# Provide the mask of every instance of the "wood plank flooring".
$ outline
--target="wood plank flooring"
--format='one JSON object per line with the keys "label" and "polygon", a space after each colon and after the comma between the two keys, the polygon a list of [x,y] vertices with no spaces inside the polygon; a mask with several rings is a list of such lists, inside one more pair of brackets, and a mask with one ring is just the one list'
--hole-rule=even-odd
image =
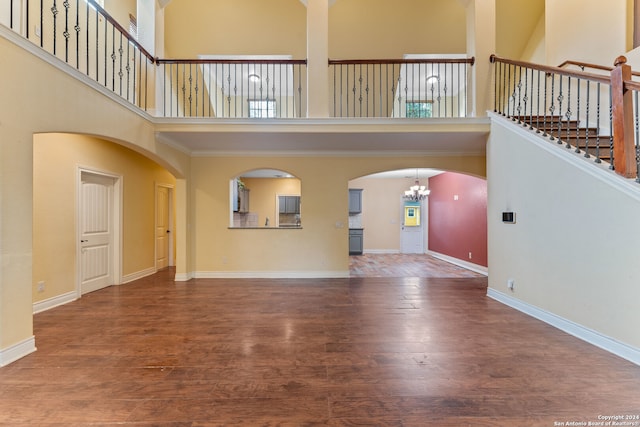
{"label": "wood plank flooring", "polygon": [[80,300],[36,315],[34,326],[38,351],[0,370],[0,426],[166,426],[171,427],[250,426],[556,426],[575,421],[596,422],[599,416],[640,414],[640,368],[487,298],[485,278],[372,278],[283,280],[203,279],[175,283],[170,269],[136,282],[91,293]]}

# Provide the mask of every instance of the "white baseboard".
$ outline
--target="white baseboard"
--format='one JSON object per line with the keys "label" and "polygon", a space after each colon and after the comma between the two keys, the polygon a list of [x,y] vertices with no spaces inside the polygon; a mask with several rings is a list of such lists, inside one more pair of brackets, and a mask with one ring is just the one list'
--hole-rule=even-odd
{"label": "white baseboard", "polygon": [[472,263],[459,259],[433,251],[429,251],[426,253],[436,258],[442,260],[474,272],[488,276],[488,268],[477,264]]}
{"label": "white baseboard", "polygon": [[174,279],[174,281],[179,282],[187,281],[192,279],[194,278],[194,274],[191,272],[187,273],[176,273]]}
{"label": "white baseboard", "polygon": [[6,366],[11,363],[36,351],[35,341],[35,337],[33,336],[20,342],[10,346],[4,349],[0,350],[0,367]]}
{"label": "white baseboard", "polygon": [[142,270],[122,277],[122,279],[121,284],[125,284],[154,274],[158,271],[153,267],[145,270]]}
{"label": "white baseboard", "polygon": [[78,295],[76,291],[72,291],[67,293],[56,296],[39,302],[33,303],[33,314],[40,313],[59,306],[72,302],[76,300]]}
{"label": "white baseboard", "polygon": [[491,288],[489,288],[487,294],[491,298],[559,329],[582,340],[634,363],[640,366],[640,349],[633,347],[601,334],[600,333],[527,303]]}
{"label": "white baseboard", "polygon": [[397,249],[366,249],[362,252],[365,254],[399,254],[401,250]]}
{"label": "white baseboard", "polygon": [[311,278],[315,279],[322,278],[349,278],[350,274],[349,271],[250,271],[246,272],[226,271],[221,271],[219,272],[196,272],[194,276],[196,278],[257,278],[278,279],[293,278],[300,279]]}

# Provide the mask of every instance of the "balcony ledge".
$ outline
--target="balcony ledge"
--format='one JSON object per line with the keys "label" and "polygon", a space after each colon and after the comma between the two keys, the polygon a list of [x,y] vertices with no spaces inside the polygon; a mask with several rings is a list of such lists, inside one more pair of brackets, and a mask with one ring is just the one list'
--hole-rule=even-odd
{"label": "balcony ledge", "polygon": [[313,155],[368,156],[443,155],[484,155],[491,122],[488,117],[473,118],[419,119],[373,118],[241,119],[191,118],[154,118],[157,138],[161,142],[194,156],[225,155]]}

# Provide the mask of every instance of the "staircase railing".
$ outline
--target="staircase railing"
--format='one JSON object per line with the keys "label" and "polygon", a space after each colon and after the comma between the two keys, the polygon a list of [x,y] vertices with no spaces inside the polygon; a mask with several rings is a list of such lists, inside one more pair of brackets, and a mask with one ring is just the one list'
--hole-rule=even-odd
{"label": "staircase railing", "polygon": [[9,0],[8,9],[2,23],[15,31],[20,33],[29,40],[131,103],[146,111],[150,104],[149,95],[149,85],[153,84],[154,58],[140,43],[94,0],[55,0],[25,1]]}
{"label": "staircase railing", "polygon": [[329,60],[331,87],[331,97],[330,116],[335,117],[391,117],[396,118],[465,117],[470,114],[469,78],[471,74],[468,68],[474,65],[475,59],[463,57],[449,57],[442,55],[438,57],[397,59]]}
{"label": "staircase railing", "polygon": [[632,73],[623,56],[617,59],[614,67],[607,67],[571,61],[571,65],[605,71],[599,74],[500,58],[494,55],[490,59],[494,66],[495,83],[494,94],[494,111],[570,149],[597,163],[605,162],[620,175],[640,181],[638,174],[640,167],[640,126],[638,96],[640,84],[632,81]]}

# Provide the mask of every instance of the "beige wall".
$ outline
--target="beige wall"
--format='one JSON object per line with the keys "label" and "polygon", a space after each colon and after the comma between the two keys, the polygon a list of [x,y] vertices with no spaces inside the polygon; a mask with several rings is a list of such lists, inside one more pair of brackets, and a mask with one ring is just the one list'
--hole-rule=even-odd
{"label": "beige wall", "polygon": [[531,39],[534,34],[539,22],[544,20],[544,12],[545,0],[496,0],[496,53],[498,56],[515,59],[521,58]]}
{"label": "beige wall", "polygon": [[465,10],[460,1],[440,0],[407,0],[399,1],[377,0],[338,0],[329,10],[329,57],[337,59],[366,59],[401,58],[403,54],[432,53],[466,53],[466,17]]}
{"label": "beige wall", "polygon": [[[490,288],[523,302],[625,344],[640,349],[640,335],[637,327],[640,323],[640,311],[636,308],[640,297],[640,265],[637,261],[636,243],[640,240],[640,228],[634,226],[640,216],[640,194],[636,184],[628,184],[603,167],[604,172],[568,151],[558,149],[556,145],[514,126],[504,127],[504,119],[500,119],[500,125],[493,123],[488,149],[488,232],[489,284]],[[516,224],[506,224],[501,222],[502,211],[516,212]],[[515,280],[514,292],[507,288],[507,279]]]}
{"label": "beige wall", "polygon": [[[627,0],[610,0],[605,2],[598,0],[568,0],[562,1],[546,0],[545,8],[546,30],[546,44],[547,64],[556,66],[566,60],[574,60],[612,66],[616,57],[624,54],[627,50]],[[571,21],[571,25],[566,24]]]}
{"label": "beige wall", "polygon": [[[430,167],[454,170],[484,176],[485,170],[485,156],[453,157],[316,157],[226,157],[222,158],[206,157],[193,158],[192,171],[192,206],[194,214],[192,232],[195,248],[195,259],[194,274],[198,277],[252,275],[300,276],[309,275],[331,276],[348,274],[348,196],[349,180],[376,172],[411,167]],[[303,206],[302,229],[285,230],[279,229],[229,229],[229,180],[248,169],[271,168],[289,172],[301,180],[301,194]]]}
{"label": "beige wall", "polygon": [[[188,1],[173,1],[166,8],[165,45],[167,57],[193,58],[200,54],[236,55],[267,54],[289,54],[298,59],[306,58],[306,9],[300,0],[192,0]],[[400,58],[407,53],[464,53],[466,49],[466,25],[465,10],[459,1],[443,0],[407,0],[392,2],[385,0],[339,0],[329,10],[329,56],[338,59],[368,58]]]}
{"label": "beige wall", "polygon": [[165,55],[169,58],[195,58],[199,55],[246,55],[287,54],[292,55],[296,59],[306,58],[306,7],[298,0],[190,0],[188,1],[172,1],[165,9]]}
{"label": "beige wall", "polygon": [[[155,185],[165,184],[175,187],[175,178],[163,168],[141,155],[114,143],[87,136],[68,134],[40,134],[34,136],[33,166],[34,170],[33,189],[33,299],[36,303],[77,289],[77,268],[76,257],[77,215],[76,211],[78,168],[81,167],[122,176],[123,186],[122,203],[123,207],[122,228],[122,273],[124,277],[155,269]],[[36,285],[40,280],[45,282],[45,292],[38,294]]]}

